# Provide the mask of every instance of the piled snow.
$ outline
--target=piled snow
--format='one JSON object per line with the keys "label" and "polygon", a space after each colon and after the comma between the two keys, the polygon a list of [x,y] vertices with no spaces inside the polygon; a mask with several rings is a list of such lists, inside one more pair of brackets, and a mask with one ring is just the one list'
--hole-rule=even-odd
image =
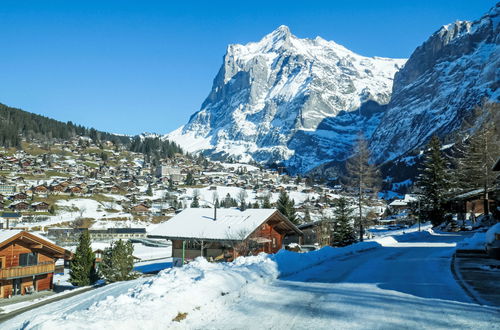
{"label": "piled snow", "polygon": [[[275,263],[264,254],[252,257],[238,258],[232,263],[210,263],[204,259],[199,258],[183,268],[176,268],[161,272],[160,274],[120,295],[103,297],[97,296],[96,302],[86,309],[78,310],[68,314],[47,314],[34,317],[25,321],[22,328],[53,329],[88,329],[90,319],[94,328],[106,329],[117,328],[154,329],[161,325],[166,328],[179,313],[195,313],[202,308],[206,313],[209,309],[214,315],[226,308],[223,304],[237,297],[233,293],[240,292],[250,285],[261,285],[277,278],[278,272]],[[6,328],[16,328],[15,325],[7,324]]]}
{"label": "piled snow", "polygon": [[486,234],[484,233],[475,233],[472,237],[468,237],[466,238],[462,241],[457,244],[457,249],[472,250],[484,250],[485,246]]}
{"label": "piled snow", "polygon": [[497,223],[497,224],[491,227],[486,233],[486,243],[490,244],[494,242],[495,240],[495,236],[496,234],[500,234],[500,223]]}

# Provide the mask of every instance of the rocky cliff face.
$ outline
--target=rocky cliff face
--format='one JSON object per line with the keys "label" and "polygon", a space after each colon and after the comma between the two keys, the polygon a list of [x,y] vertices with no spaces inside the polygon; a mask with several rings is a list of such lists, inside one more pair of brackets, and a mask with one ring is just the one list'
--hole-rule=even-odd
{"label": "rocky cliff face", "polygon": [[465,118],[473,108],[485,99],[495,102],[499,101],[500,63],[500,51],[499,4],[479,20],[472,22],[460,21],[444,26],[414,51],[404,67],[395,76],[392,97],[387,109],[371,139],[371,147],[376,161],[381,162],[393,159],[413,149],[421,147],[434,134],[443,137],[459,128]]}
{"label": "rocky cliff face", "polygon": [[194,114],[186,125],[169,134],[168,138],[178,143],[189,152],[203,151],[207,154],[229,156],[243,160],[252,159],[263,162],[283,162],[294,171],[304,172],[324,162],[346,156],[358,131],[363,130],[369,137],[378,124],[382,115],[383,105],[389,103],[394,75],[403,65],[405,60],[381,58],[369,58],[358,55],[335,43],[318,37],[314,39],[300,39],[291,34],[287,26],[282,26],[258,42],[245,45],[229,45],[222,66],[214,81],[212,90],[199,111]]}

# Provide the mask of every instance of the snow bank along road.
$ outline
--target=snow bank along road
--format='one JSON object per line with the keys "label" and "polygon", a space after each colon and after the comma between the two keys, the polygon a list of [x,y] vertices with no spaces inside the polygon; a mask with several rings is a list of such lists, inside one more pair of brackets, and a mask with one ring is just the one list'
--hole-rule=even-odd
{"label": "snow bank along road", "polygon": [[[457,234],[435,234],[426,232],[421,234],[402,235],[380,240],[378,244],[369,242],[341,249],[323,249],[315,254],[298,255],[287,252],[278,257],[259,256],[238,259],[232,264],[213,264],[200,260],[180,269],[162,272],[157,277],[112,284],[97,290],[41,307],[20,315],[0,325],[1,329],[119,329],[163,329],[167,328],[194,329],[418,329],[491,329],[500,328],[500,309],[475,304],[454,280],[450,268],[450,261],[456,242],[463,238]],[[333,256],[322,263],[284,278],[276,279],[279,269],[296,266],[298,257],[314,259],[329,253]],[[173,317],[183,312],[186,318],[180,322],[172,322]],[[355,254],[341,254],[337,252],[366,250]]]}
{"label": "snow bank along road", "polygon": [[500,328],[499,310],[474,304],[452,277],[450,266],[450,259],[456,242],[462,239],[461,235],[437,234],[425,234],[408,239],[358,254],[330,260],[322,264],[254,290],[243,297],[236,303],[204,325],[198,324],[194,327],[224,329],[334,329],[404,329],[408,328],[449,329],[487,329]]}

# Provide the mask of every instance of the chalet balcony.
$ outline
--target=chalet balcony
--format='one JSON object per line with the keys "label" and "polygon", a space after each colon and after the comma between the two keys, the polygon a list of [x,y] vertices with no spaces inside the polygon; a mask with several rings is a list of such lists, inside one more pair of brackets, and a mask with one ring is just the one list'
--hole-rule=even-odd
{"label": "chalet balcony", "polygon": [[36,265],[28,266],[19,266],[0,269],[0,279],[9,279],[18,278],[36,275],[50,273],[54,272],[55,268],[55,264],[52,262],[48,262],[46,263],[41,263]]}

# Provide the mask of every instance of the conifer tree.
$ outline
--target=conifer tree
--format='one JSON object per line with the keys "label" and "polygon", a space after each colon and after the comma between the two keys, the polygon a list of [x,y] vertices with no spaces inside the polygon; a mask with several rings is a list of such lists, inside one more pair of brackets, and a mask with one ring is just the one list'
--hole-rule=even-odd
{"label": "conifer tree", "polygon": [[265,194],[267,195],[264,195],[262,202],[262,208],[267,209],[271,208],[272,207],[270,201],[270,194]]}
{"label": "conifer tree", "polygon": [[153,196],[153,192],[151,184],[149,184],[147,189],[146,194],[149,196]]}
{"label": "conifer tree", "polygon": [[304,222],[306,223],[311,222],[311,218],[309,209],[308,206],[305,210],[304,218]]}
{"label": "conifer tree", "polygon": [[194,184],[194,180],[193,176],[191,172],[187,172],[189,173],[186,175],[185,184],[189,186],[190,186]]}
{"label": "conifer tree", "polygon": [[132,271],[134,266],[133,253],[133,244],[129,241],[125,242],[120,239],[120,240],[113,242],[110,247],[106,248],[103,254],[102,262],[100,266],[100,270],[106,282],[110,283],[118,281],[126,281],[135,278],[135,277]]}
{"label": "conifer tree", "polygon": [[422,191],[422,210],[427,217],[432,222],[434,226],[438,225],[444,221],[445,211],[444,206],[446,195],[450,188],[450,179],[447,160],[443,156],[441,150],[441,142],[437,136],[433,136],[430,141],[427,147],[427,151],[423,162],[423,166],[420,170],[418,185]]}
{"label": "conifer tree", "polygon": [[199,208],[200,206],[199,200],[200,198],[200,193],[198,189],[195,189],[193,192],[193,201],[190,206],[192,208]]}
{"label": "conifer tree", "polygon": [[95,268],[95,256],[92,250],[90,241],[90,237],[88,231],[84,230],[80,236],[79,243],[75,252],[73,260],[71,261],[70,276],[70,281],[73,285],[80,286],[85,286],[90,285],[96,282],[99,278]]}
{"label": "conifer tree", "polygon": [[350,206],[349,202],[345,197],[341,197],[334,202],[334,225],[332,237],[331,241],[331,245],[340,247],[352,244],[356,241],[354,229],[352,225],[353,219],[353,212]]}
{"label": "conifer tree", "polygon": [[298,220],[294,206],[295,204],[293,199],[290,199],[286,191],[282,191],[277,202],[277,209],[286,217],[293,223],[296,224],[298,223]]}

